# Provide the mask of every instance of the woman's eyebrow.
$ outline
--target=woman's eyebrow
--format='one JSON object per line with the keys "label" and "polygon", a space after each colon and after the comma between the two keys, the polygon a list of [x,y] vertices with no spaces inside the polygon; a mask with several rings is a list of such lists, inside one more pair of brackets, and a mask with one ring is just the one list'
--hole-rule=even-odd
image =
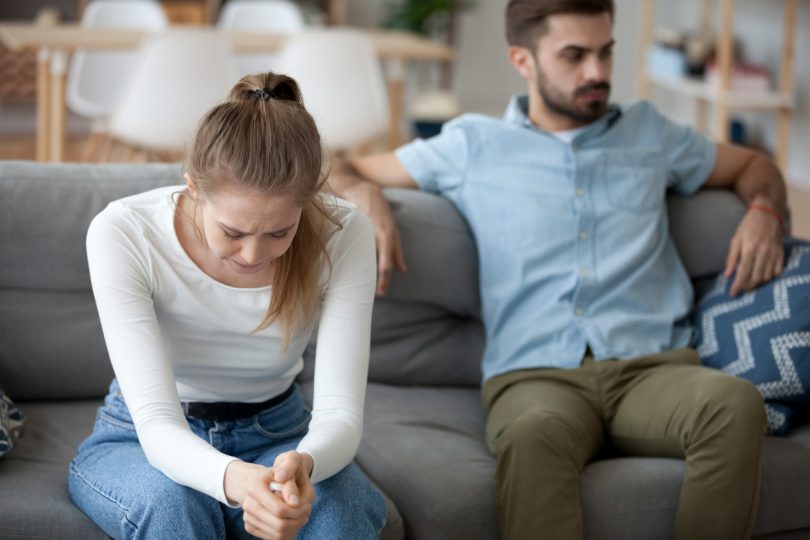
{"label": "woman's eyebrow", "polygon": [[[252,232],[240,230],[240,229],[233,227],[219,221],[217,222],[221,227],[229,232],[236,234],[245,235],[253,234]],[[265,234],[280,234],[286,232],[291,229],[295,226],[294,224],[271,231],[269,231]]]}

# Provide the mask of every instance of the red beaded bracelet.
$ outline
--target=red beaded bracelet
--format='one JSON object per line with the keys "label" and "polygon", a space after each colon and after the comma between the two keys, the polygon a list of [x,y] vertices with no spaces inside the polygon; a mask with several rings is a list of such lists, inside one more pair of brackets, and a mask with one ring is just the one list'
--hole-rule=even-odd
{"label": "red beaded bracelet", "polygon": [[756,204],[749,204],[747,208],[748,211],[757,210],[765,212],[775,217],[778,221],[783,235],[787,235],[787,231],[784,217],[777,211],[767,206]]}

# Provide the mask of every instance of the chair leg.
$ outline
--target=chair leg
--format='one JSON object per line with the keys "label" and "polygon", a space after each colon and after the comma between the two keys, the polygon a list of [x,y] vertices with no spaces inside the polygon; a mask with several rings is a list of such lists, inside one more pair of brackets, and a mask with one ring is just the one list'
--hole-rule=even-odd
{"label": "chair leg", "polygon": [[99,145],[99,149],[97,159],[98,162],[107,162],[111,161],[111,159],[114,143],[113,137],[105,134],[105,136],[101,140]]}
{"label": "chair leg", "polygon": [[89,134],[82,148],[80,156],[80,162],[85,163],[90,163],[96,161],[98,158],[99,149],[105,134],[101,132],[93,130]]}

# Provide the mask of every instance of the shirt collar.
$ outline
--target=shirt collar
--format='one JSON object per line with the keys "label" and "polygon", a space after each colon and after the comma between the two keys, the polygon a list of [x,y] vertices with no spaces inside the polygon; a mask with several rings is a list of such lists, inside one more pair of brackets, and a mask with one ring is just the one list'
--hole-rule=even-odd
{"label": "shirt collar", "polygon": [[[529,107],[527,94],[517,94],[512,97],[508,105],[503,118],[505,121],[528,128],[534,128],[541,132],[548,133],[544,130],[534,125],[528,117],[528,109]],[[603,132],[608,129],[618,120],[622,113],[621,108],[614,104],[610,104],[605,114],[599,119],[586,127],[581,133],[577,135],[576,140],[593,137]]]}

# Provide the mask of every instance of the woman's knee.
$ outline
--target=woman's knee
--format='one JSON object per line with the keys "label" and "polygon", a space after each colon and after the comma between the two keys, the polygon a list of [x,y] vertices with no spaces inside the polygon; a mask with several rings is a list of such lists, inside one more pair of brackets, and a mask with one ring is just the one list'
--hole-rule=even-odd
{"label": "woman's knee", "polygon": [[156,471],[148,475],[149,481],[129,482],[124,479],[95,478],[90,471],[81,471],[72,466],[69,481],[69,492],[75,504],[111,537],[123,539],[180,538],[211,539],[225,539],[225,525],[218,501],[206,495],[176,483]]}
{"label": "woman's knee", "polygon": [[315,485],[316,498],[310,520],[302,531],[304,538],[322,538],[349,539],[378,538],[380,532],[386,523],[387,511],[384,497],[370,482],[355,464],[351,464],[335,475]]}

